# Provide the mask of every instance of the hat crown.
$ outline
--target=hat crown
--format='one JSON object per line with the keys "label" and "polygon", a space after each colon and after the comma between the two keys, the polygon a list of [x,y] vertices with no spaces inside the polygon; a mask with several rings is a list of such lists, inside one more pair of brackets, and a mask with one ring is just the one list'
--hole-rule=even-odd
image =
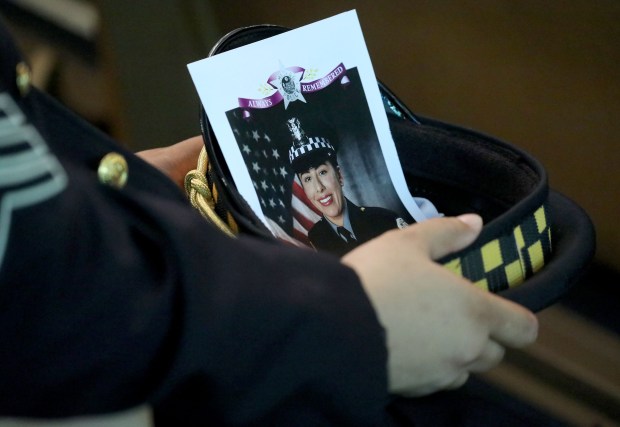
{"label": "hat crown", "polygon": [[322,136],[316,136],[308,137],[302,128],[299,119],[294,117],[287,120],[287,125],[292,137],[293,141],[289,150],[289,160],[291,164],[298,163],[298,160],[302,158],[306,159],[315,158],[324,154],[326,158],[330,158],[334,155],[336,151],[328,139]]}

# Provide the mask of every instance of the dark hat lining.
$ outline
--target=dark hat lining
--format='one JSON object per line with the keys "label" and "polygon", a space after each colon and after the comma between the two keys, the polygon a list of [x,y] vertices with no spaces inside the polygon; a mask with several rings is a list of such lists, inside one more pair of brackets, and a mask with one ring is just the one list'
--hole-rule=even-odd
{"label": "dark hat lining", "polygon": [[415,196],[427,197],[436,204],[441,211],[449,215],[472,211],[481,214],[487,222],[506,212],[517,204],[523,204],[526,199],[531,198],[536,199],[526,203],[528,211],[535,209],[545,201],[546,175],[541,165],[525,153],[502,142],[478,133],[426,119],[421,126],[404,120],[390,119],[391,128],[399,156],[411,193]]}

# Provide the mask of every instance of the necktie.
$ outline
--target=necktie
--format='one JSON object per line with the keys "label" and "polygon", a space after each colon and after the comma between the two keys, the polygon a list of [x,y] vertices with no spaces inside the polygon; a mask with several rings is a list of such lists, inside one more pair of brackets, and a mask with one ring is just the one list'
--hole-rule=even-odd
{"label": "necktie", "polygon": [[350,243],[355,241],[356,240],[353,236],[350,231],[345,228],[345,227],[340,226],[336,228],[338,233],[345,242]]}

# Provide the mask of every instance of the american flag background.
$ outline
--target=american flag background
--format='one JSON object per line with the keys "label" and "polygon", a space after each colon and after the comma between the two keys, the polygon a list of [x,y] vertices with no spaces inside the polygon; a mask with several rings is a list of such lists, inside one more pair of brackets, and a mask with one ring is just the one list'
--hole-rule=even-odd
{"label": "american flag background", "polygon": [[253,112],[249,119],[239,110],[233,110],[227,115],[238,145],[248,169],[253,185],[259,199],[263,213],[267,218],[275,235],[288,241],[287,236],[292,237],[299,242],[309,246],[307,235],[309,230],[320,218],[320,214],[312,205],[305,195],[299,180],[289,167],[288,150],[293,140],[284,128],[285,118],[280,119],[282,126],[274,126],[273,120],[261,120],[268,112]]}
{"label": "american flag background", "polygon": [[306,242],[308,242],[307,236],[309,231],[312,227],[320,218],[320,213],[311,203],[306,196],[300,182],[299,178],[296,175],[293,182],[292,193],[293,235],[299,240]]}

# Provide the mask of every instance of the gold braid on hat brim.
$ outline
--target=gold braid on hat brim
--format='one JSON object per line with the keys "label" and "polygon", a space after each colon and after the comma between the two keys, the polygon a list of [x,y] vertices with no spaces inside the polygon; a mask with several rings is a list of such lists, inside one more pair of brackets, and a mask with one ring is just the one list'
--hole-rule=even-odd
{"label": "gold braid on hat brim", "polygon": [[225,221],[217,214],[216,209],[218,198],[218,193],[214,183],[210,184],[206,178],[210,167],[209,160],[204,147],[203,147],[198,158],[197,169],[189,171],[185,177],[184,184],[185,190],[193,207],[197,209],[202,216],[224,233],[231,237],[235,237],[239,232],[236,222],[230,213],[227,213]]}

